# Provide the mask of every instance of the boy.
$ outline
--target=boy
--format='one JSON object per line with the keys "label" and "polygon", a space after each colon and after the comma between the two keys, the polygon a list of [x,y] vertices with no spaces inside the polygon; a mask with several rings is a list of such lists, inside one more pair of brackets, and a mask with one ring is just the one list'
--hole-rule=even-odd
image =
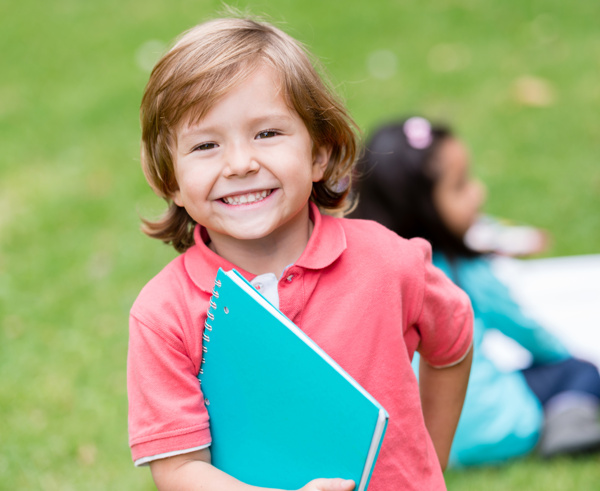
{"label": "boy", "polygon": [[[157,222],[145,221],[145,233],[171,244],[182,254],[146,285],[131,310],[128,373],[130,440],[135,465],[149,464],[158,489],[251,489],[210,465],[210,424],[197,377],[202,356],[202,330],[217,268],[236,269],[331,356],[388,410],[390,424],[369,487],[371,491],[395,489],[445,489],[442,474],[466,389],[471,355],[472,314],[467,297],[430,264],[430,248],[423,240],[406,241],[373,222],[332,218],[319,211],[337,212],[346,209],[349,183],[357,148],[353,120],[320,78],[299,43],[269,24],[246,19],[220,19],[200,25],[186,33],[153,69],[142,103],[142,164],[149,183],[170,204],[167,213]],[[315,479],[302,490],[351,490],[354,484],[340,479]],[[410,361],[417,347],[422,355],[422,404]]]}

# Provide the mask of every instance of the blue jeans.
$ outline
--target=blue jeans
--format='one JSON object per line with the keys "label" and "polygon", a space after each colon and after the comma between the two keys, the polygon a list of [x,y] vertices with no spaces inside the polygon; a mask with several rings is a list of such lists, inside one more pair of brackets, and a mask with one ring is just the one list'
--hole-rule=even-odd
{"label": "blue jeans", "polygon": [[588,362],[574,358],[569,358],[563,361],[555,363],[539,365],[535,365],[522,371],[528,385],[541,402],[543,406],[553,397],[563,392],[571,391],[582,392],[593,395],[600,400],[600,375],[597,368],[592,364]]}

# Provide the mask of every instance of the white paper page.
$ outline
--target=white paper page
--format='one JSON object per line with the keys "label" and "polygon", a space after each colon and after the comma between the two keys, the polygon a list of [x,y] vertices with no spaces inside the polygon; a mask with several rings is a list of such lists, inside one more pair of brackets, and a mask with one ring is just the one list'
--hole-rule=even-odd
{"label": "white paper page", "polygon": [[[600,367],[600,254],[545,259],[523,260],[501,257],[493,259],[493,270],[497,275],[509,288],[515,300],[522,305],[525,313],[534,318],[563,341],[574,355],[590,361]],[[483,347],[488,355],[502,368],[508,369],[521,368],[529,362],[528,354],[512,341],[507,339],[498,333],[487,337]]]}

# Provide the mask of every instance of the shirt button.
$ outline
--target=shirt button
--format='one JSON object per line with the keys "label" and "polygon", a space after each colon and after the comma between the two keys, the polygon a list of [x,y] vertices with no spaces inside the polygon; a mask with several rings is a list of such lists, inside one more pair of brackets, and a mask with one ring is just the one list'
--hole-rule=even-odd
{"label": "shirt button", "polygon": [[259,290],[262,288],[262,284],[261,283],[257,283],[255,286],[256,289]]}
{"label": "shirt button", "polygon": [[293,276],[295,275],[291,274],[286,278],[288,282],[292,282],[293,278],[295,277]]}

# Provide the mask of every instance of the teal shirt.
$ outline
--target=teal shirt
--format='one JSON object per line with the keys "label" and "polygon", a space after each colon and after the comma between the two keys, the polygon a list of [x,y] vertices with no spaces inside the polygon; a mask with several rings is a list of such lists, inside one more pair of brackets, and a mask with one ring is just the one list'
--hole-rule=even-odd
{"label": "teal shirt", "polygon": [[[450,455],[450,465],[461,466],[496,463],[529,453],[535,446],[539,438],[543,422],[543,412],[539,401],[530,389],[520,371],[503,372],[479,350],[487,330],[496,329],[516,341],[531,353],[534,363],[549,363],[567,358],[570,354],[558,339],[532,319],[524,315],[520,307],[511,297],[507,287],[493,274],[489,258],[484,256],[472,259],[458,259],[453,269],[442,254],[434,253],[433,263],[442,270],[470,296],[474,313],[474,354],[471,373],[465,401]],[[413,367],[418,370],[418,355],[414,355]]]}

